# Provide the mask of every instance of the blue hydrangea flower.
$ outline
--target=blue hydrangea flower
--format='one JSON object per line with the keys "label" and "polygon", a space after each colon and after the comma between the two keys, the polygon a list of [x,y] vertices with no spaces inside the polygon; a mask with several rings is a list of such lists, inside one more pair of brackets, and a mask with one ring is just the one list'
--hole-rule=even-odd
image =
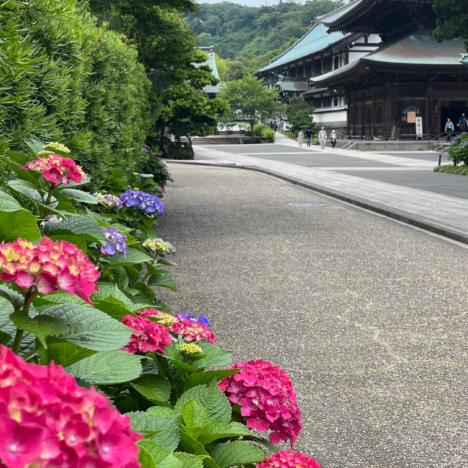
{"label": "blue hydrangea flower", "polygon": [[205,316],[201,314],[200,315],[197,320],[196,318],[195,320],[195,315],[192,313],[178,313],[180,314],[175,314],[175,318],[176,317],[181,321],[185,320],[189,320],[193,323],[201,324],[207,327],[211,327],[208,317]]}
{"label": "blue hydrangea flower", "polygon": [[156,196],[143,192],[135,190],[127,190],[120,198],[126,207],[135,207],[144,210],[148,214],[155,214],[159,218],[163,217],[164,211],[164,206],[160,199]]}
{"label": "blue hydrangea flower", "polygon": [[101,253],[108,255],[113,255],[117,252],[121,253],[125,258],[128,247],[125,241],[127,240],[127,236],[119,231],[113,227],[106,228],[102,226],[102,229],[107,241],[106,245],[101,247]]}

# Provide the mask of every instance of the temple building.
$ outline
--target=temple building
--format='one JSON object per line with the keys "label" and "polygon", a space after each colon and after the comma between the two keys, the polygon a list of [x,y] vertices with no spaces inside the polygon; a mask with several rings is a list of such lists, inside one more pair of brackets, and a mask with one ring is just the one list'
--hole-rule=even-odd
{"label": "temple building", "polygon": [[[343,133],[353,137],[384,139],[416,139],[415,125],[408,116],[422,117],[424,139],[434,138],[443,132],[448,118],[457,124],[462,113],[468,113],[468,79],[467,68],[460,62],[461,54],[466,53],[463,38],[438,43],[432,34],[436,26],[436,19],[431,0],[357,0],[352,3],[318,19],[309,32],[294,46],[257,73],[268,86],[276,85],[281,89],[279,82],[295,81],[305,83],[309,86],[308,91],[298,91],[315,107],[314,120],[320,125],[343,129]],[[286,93],[293,94],[287,87],[283,84]]]}
{"label": "temple building", "polygon": [[292,96],[300,94],[315,108],[314,119],[317,123],[328,128],[347,129],[347,104],[345,92],[330,92],[327,88],[314,86],[310,79],[342,68],[356,61],[377,49],[380,42],[379,35],[367,35],[359,33],[338,32],[328,33],[326,22],[336,20],[349,12],[354,5],[350,4],[342,7],[328,14],[313,20],[310,29],[297,43],[255,74],[264,80],[264,84],[270,88],[277,87],[282,101],[287,103]]}
{"label": "temple building", "polygon": [[[208,61],[201,63],[194,63],[193,65],[198,68],[202,66],[208,66],[211,68],[213,76],[219,80],[220,78],[217,68],[216,62],[215,53],[212,46],[208,47],[200,47],[198,48],[208,56]],[[211,85],[205,86],[203,90],[207,93],[210,98],[215,98],[220,91],[223,85],[223,82],[221,82],[216,85]]]}
{"label": "temple building", "polygon": [[457,124],[462,113],[467,111],[468,97],[468,76],[466,67],[460,62],[461,54],[466,52],[463,38],[438,43],[432,35],[436,25],[436,17],[430,1],[420,0],[357,0],[347,14],[325,22],[330,33],[379,35],[383,41],[377,50],[342,68],[312,79],[316,86],[337,94],[344,93],[348,102],[348,135],[388,139],[412,139],[416,137],[414,123],[407,121],[410,114],[422,117],[424,138],[433,138],[443,132],[448,117]]}

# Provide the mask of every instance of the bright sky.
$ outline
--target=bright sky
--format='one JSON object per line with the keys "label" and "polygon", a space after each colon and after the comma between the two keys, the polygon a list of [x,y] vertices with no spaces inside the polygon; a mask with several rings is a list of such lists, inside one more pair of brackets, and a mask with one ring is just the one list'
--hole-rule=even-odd
{"label": "bright sky", "polygon": [[[261,6],[267,4],[272,5],[278,3],[278,1],[276,0],[225,0],[233,3],[237,3],[242,5],[253,6]],[[223,1],[221,0],[198,0],[199,3],[220,3]],[[304,0],[295,0],[301,3],[304,3]]]}

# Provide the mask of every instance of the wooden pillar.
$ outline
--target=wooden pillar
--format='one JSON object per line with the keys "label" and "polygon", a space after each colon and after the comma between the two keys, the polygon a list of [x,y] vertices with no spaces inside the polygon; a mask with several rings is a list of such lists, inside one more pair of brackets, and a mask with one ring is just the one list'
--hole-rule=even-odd
{"label": "wooden pillar", "polygon": [[354,110],[353,127],[353,135],[356,135],[357,123],[357,92],[354,92],[353,94],[354,106]]}
{"label": "wooden pillar", "polygon": [[365,119],[365,91],[363,91],[362,94],[362,103],[361,122],[361,135],[363,136],[365,133],[364,125]]}
{"label": "wooden pillar", "polygon": [[374,137],[375,133],[375,125],[376,107],[376,91],[374,88],[373,93],[372,114],[372,135],[370,136]]}
{"label": "wooden pillar", "polygon": [[431,134],[432,126],[432,119],[433,97],[433,87],[432,83],[429,83],[427,87],[427,91],[426,112],[426,118],[425,133],[427,133],[429,139],[433,137],[431,136],[437,136]]}
{"label": "wooden pillar", "polygon": [[390,124],[391,128],[391,139],[396,139],[397,137],[397,128],[396,130],[397,120],[398,98],[398,89],[397,85],[393,84],[392,83],[392,87],[391,100],[392,98],[391,107],[391,120]]}

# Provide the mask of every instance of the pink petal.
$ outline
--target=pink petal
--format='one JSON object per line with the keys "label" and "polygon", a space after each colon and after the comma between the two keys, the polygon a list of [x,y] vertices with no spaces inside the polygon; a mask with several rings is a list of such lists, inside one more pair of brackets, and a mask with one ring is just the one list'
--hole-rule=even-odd
{"label": "pink petal", "polygon": [[28,288],[34,285],[35,275],[24,271],[19,271],[17,274],[17,278],[16,282],[19,287],[23,287]]}
{"label": "pink petal", "polygon": [[36,284],[37,291],[43,294],[49,294],[56,290],[57,283],[57,279],[51,275],[47,273],[43,273],[38,276]]}
{"label": "pink petal", "polygon": [[58,275],[57,282],[59,288],[66,291],[71,294],[75,294],[75,289],[76,277],[71,274],[69,268],[65,267],[62,272]]}

